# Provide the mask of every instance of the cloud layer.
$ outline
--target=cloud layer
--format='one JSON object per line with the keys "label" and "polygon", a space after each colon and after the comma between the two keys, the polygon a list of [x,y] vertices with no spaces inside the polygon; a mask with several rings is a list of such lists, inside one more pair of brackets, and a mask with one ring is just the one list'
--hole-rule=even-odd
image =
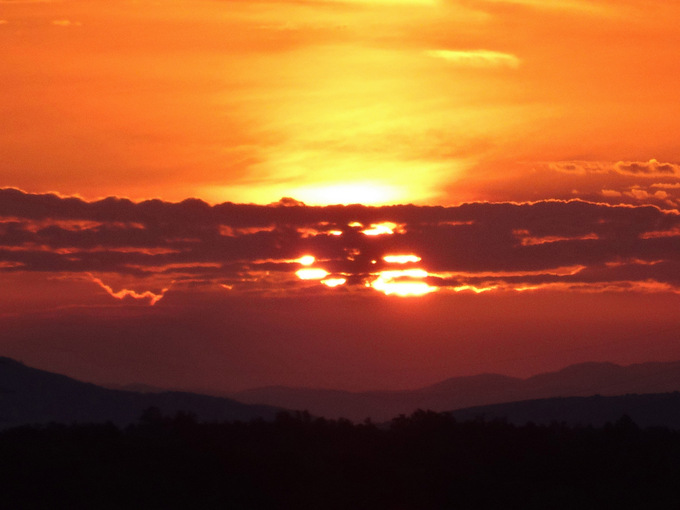
{"label": "cloud layer", "polygon": [[[113,297],[145,300],[154,303],[178,286],[213,287],[231,292],[376,291],[375,282],[411,283],[445,291],[524,290],[549,286],[586,290],[633,289],[661,291],[680,290],[680,215],[651,206],[618,206],[580,201],[543,201],[531,203],[471,203],[453,207],[396,206],[372,207],[358,205],[310,207],[287,201],[268,206],[225,203],[213,206],[193,198],[176,204],[159,200],[136,202],[114,197],[90,202],[74,197],[62,197],[52,194],[31,194],[15,189],[1,189],[0,194],[0,271],[12,273],[36,272],[92,281]],[[319,277],[305,278],[295,272],[308,266],[324,271]],[[401,261],[389,257],[409,254]],[[329,289],[320,284],[327,276]],[[309,254],[315,259],[300,259]]]}

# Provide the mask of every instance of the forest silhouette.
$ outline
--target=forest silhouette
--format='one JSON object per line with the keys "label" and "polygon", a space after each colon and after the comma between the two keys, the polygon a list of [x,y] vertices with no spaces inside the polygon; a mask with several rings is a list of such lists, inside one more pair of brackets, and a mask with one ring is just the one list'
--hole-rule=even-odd
{"label": "forest silhouette", "polygon": [[137,423],[122,428],[111,424],[91,424],[24,426],[0,431],[0,486],[3,508],[166,509],[170,508],[289,509],[504,509],[672,508],[680,498],[680,432],[667,428],[640,428],[627,416],[598,428],[561,424],[517,426],[500,420],[458,421],[449,414],[421,410],[380,425],[312,417],[308,412],[281,412],[274,421],[226,422],[200,422],[188,412],[165,417],[157,408],[149,408]]}

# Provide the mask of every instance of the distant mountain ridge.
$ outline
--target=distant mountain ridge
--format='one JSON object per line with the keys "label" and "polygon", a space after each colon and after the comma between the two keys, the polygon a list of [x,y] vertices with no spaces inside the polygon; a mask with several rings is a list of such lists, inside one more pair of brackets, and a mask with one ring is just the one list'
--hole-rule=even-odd
{"label": "distant mountain ridge", "polygon": [[454,413],[455,417],[468,419],[483,416],[488,419],[502,417],[516,423],[562,421],[572,424],[584,423],[601,424],[627,414],[641,425],[660,423],[680,427],[680,362],[646,363],[624,366],[607,363],[586,363],[569,366],[559,371],[541,374],[524,379],[495,374],[452,378],[417,390],[355,392],[319,389],[299,389],[280,386],[243,391],[228,398],[177,391],[163,391],[141,385],[131,385],[136,391],[109,389],[72,379],[66,376],[31,368],[9,358],[0,357],[0,429],[23,424],[112,422],[120,426],[137,421],[146,409],[156,406],[164,415],[173,415],[179,411],[193,413],[202,421],[248,421],[255,418],[272,419],[280,409],[307,410],[313,415],[329,418],[347,418],[358,422],[368,417],[377,422],[387,421],[401,414],[409,415],[417,409]]}
{"label": "distant mountain ridge", "polygon": [[459,421],[467,421],[481,419],[488,421],[498,419],[520,426],[532,423],[539,425],[548,425],[552,423],[565,424],[571,426],[586,426],[601,427],[608,423],[613,424],[626,415],[639,427],[661,426],[680,430],[680,392],[655,394],[631,394],[620,396],[563,397],[506,403],[455,410],[450,413]]}
{"label": "distant mountain ridge", "polygon": [[409,414],[418,409],[426,409],[443,412],[470,407],[547,398],[604,395],[613,396],[631,394],[662,393],[680,391],[680,362],[651,362],[622,366],[611,363],[589,362],[569,366],[559,371],[540,374],[524,379],[495,374],[487,374],[452,378],[417,390],[352,392],[346,391],[283,387],[283,386],[259,388],[231,394],[228,396],[244,403],[273,405],[290,409],[304,409],[315,415],[336,418],[342,417],[357,421],[370,417],[374,421],[388,420],[400,414]]}
{"label": "distant mountain ridge", "polygon": [[129,391],[106,389],[96,385],[75,380],[65,376],[28,367],[7,357],[0,357],[0,428],[26,424],[44,424],[52,422],[67,423],[92,423],[111,422],[117,425],[126,425],[137,421],[145,410],[156,406],[164,415],[175,415],[179,410],[195,414],[200,421],[248,421],[256,418],[273,419],[279,409],[269,406],[244,404],[230,399],[184,392],[141,393]]}

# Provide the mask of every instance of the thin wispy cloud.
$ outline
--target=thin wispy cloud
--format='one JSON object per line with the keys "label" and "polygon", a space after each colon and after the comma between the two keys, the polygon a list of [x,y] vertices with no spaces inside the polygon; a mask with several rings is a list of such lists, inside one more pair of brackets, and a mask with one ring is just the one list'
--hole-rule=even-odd
{"label": "thin wispy cloud", "polygon": [[480,68],[491,67],[518,68],[522,62],[516,55],[496,51],[486,50],[430,50],[425,53],[431,57],[442,59],[450,64],[463,67],[473,67]]}
{"label": "thin wispy cloud", "polygon": [[619,161],[615,162],[599,161],[565,161],[550,163],[549,166],[554,170],[563,172],[584,174],[591,173],[604,173],[609,172],[642,177],[680,177],[680,165],[674,163],[664,162],[660,162],[654,158],[647,161]]}

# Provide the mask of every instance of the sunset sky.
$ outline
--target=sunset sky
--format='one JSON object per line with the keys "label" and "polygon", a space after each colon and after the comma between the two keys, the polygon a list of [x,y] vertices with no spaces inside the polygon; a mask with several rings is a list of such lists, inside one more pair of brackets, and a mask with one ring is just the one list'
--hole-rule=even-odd
{"label": "sunset sky", "polygon": [[353,389],[414,388],[454,376],[490,372],[524,376],[584,361],[634,362],[680,360],[680,100],[680,3],[651,0],[273,0],[269,1],[205,0],[0,0],[0,354],[96,383],[140,383],[217,392],[277,384]]}

